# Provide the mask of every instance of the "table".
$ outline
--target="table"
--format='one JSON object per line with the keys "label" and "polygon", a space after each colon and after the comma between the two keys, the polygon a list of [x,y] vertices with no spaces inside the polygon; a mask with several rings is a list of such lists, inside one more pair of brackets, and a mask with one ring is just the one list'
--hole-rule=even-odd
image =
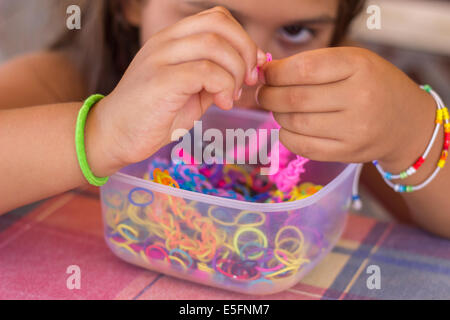
{"label": "table", "polygon": [[[349,215],[345,232],[337,245],[313,271],[299,283],[289,290],[269,296],[250,296],[226,291],[181,280],[153,272],[125,263],[113,255],[104,242],[98,189],[87,187],[68,192],[38,203],[21,208],[0,217],[0,299],[205,299],[287,299],[291,300],[310,299],[450,299],[450,241],[436,237],[418,229],[394,223],[387,223],[357,215]],[[79,266],[81,273],[81,289],[68,289],[67,280],[72,275],[67,273],[68,267],[74,265]],[[372,274],[367,272],[374,265],[380,268],[381,289],[369,289],[367,283]]]}

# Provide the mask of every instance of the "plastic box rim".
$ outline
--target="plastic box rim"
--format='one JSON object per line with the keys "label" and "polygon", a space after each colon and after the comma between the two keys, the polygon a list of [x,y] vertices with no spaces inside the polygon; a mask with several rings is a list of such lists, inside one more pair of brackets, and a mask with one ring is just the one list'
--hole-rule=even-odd
{"label": "plastic box rim", "polygon": [[206,203],[212,205],[220,206],[242,210],[260,211],[267,212],[286,211],[298,209],[309,206],[317,202],[335,189],[356,170],[358,164],[352,163],[347,165],[345,169],[337,176],[320,190],[316,193],[304,199],[289,202],[279,203],[259,203],[233,199],[225,198],[217,196],[204,194],[197,192],[175,188],[119,172],[110,177],[110,181],[106,186],[113,181],[117,181],[148,189],[148,190],[158,192],[191,200]]}

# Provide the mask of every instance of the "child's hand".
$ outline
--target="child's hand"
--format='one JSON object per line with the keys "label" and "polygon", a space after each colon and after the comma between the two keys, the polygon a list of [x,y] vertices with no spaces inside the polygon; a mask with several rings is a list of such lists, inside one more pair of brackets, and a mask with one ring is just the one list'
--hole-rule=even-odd
{"label": "child's hand", "polygon": [[121,166],[144,160],[170,141],[172,132],[179,128],[190,129],[193,125],[213,102],[223,109],[230,109],[239,97],[243,84],[255,85],[258,79],[257,66],[261,66],[265,61],[265,55],[256,45],[245,31],[226,9],[218,7],[187,18],[159,32],[148,40],[133,61],[120,82],[111,94],[101,101],[93,110],[92,121],[96,121],[95,131],[101,130],[100,144],[108,142],[109,156],[117,159]]}
{"label": "child's hand", "polygon": [[408,167],[423,152],[430,138],[434,127],[435,105],[432,98],[402,72],[391,64],[370,51],[357,48],[330,48],[313,51],[304,52],[288,58],[268,63],[263,67],[264,75],[262,79],[266,84],[257,91],[257,102],[264,108],[274,112],[274,117],[281,127],[280,140],[288,148],[297,154],[319,161],[366,162],[377,159],[387,168]]}

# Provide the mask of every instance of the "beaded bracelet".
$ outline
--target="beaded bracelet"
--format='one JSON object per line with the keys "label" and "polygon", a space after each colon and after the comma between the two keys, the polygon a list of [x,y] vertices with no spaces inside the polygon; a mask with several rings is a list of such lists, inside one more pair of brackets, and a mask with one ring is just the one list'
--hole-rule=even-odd
{"label": "beaded bracelet", "polygon": [[87,117],[90,110],[97,102],[104,98],[104,95],[97,94],[89,97],[84,103],[80,110],[77,118],[75,136],[75,140],[76,152],[81,171],[88,182],[92,185],[97,186],[101,186],[107,183],[109,177],[96,177],[93,173],[88,163],[86,154],[85,145],[85,134],[84,134]]}
{"label": "beaded bracelet", "polygon": [[[439,95],[428,85],[422,86],[420,88],[432,95],[437,104],[436,123],[436,127],[431,141],[424,154],[412,167],[398,175],[393,175],[383,170],[377,161],[373,161],[373,163],[382,175],[384,180],[394,191],[402,193],[403,192],[411,192],[420,190],[427,186],[437,175],[441,169],[445,166],[448,155],[448,151],[450,143],[450,119],[449,112]],[[445,133],[443,149],[435,170],[430,177],[420,184],[415,186],[398,184],[392,183],[391,179],[404,179],[416,172],[424,162],[430,151],[436,139],[439,128],[444,123],[444,129]]]}
{"label": "beaded bracelet", "polygon": [[[438,134],[440,127],[442,123],[443,115],[442,109],[444,104],[441,105],[437,102],[436,121],[436,125],[431,139],[425,151],[421,157],[411,166],[407,170],[403,171],[399,174],[393,174],[382,169],[381,165],[379,165],[378,161],[373,161],[373,163],[383,177],[388,180],[405,179],[411,176],[416,173],[418,169],[422,166],[430,152],[433,146]],[[424,90],[430,94],[432,90],[429,85],[425,85],[420,88]]]}

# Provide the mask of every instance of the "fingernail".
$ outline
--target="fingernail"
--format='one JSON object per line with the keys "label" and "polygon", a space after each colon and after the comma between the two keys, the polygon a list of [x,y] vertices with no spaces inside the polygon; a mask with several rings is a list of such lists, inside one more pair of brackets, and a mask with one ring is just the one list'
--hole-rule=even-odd
{"label": "fingernail", "polygon": [[256,83],[258,80],[258,68],[256,67],[252,70],[251,74],[251,78],[253,83]]}
{"label": "fingernail", "polygon": [[239,100],[240,99],[242,95],[243,89],[241,88],[238,92],[236,98],[236,100]]}
{"label": "fingernail", "polygon": [[255,100],[258,106],[260,105],[258,96],[259,94],[259,92],[262,87],[262,85],[261,85],[257,87],[255,94]]}
{"label": "fingernail", "polygon": [[266,61],[267,56],[266,55],[261,49],[258,49],[257,52],[257,63],[259,66],[263,65]]}

